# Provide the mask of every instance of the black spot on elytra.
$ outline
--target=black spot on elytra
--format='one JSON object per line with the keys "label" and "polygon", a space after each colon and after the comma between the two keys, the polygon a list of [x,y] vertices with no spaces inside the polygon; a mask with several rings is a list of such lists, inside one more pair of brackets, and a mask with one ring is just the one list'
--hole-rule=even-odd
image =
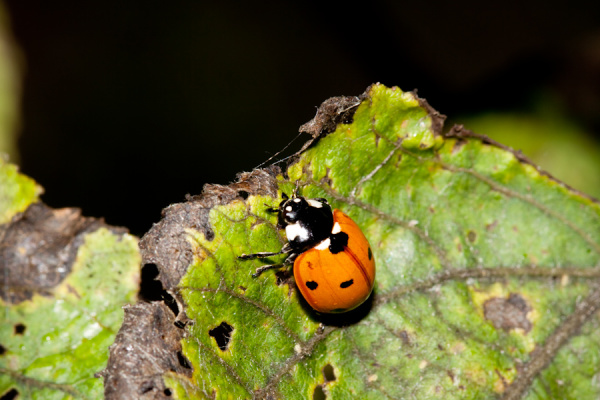
{"label": "black spot on elytra", "polygon": [[308,281],[307,280],[306,285],[310,290],[314,290],[318,287],[318,283],[314,281]]}
{"label": "black spot on elytra", "polygon": [[14,325],[14,333],[17,335],[23,335],[26,329],[26,327],[24,324],[20,323]]}
{"label": "black spot on elytra", "polygon": [[209,335],[214,338],[220,350],[226,351],[230,342],[231,334],[234,329],[233,327],[224,321],[220,325],[213,329],[209,330]]}
{"label": "black spot on elytra", "polygon": [[348,239],[349,239],[348,235],[344,232],[340,232],[330,236],[330,244],[329,249],[332,254],[336,254],[342,252],[348,244]]}
{"label": "black spot on elytra", "polygon": [[368,251],[368,259],[371,260],[372,260],[373,255],[372,252],[371,248],[369,246]]}
{"label": "black spot on elytra", "polygon": [[0,399],[1,400],[12,400],[16,399],[19,395],[19,392],[15,389],[14,388],[4,394]]}
{"label": "black spot on elytra", "polygon": [[346,288],[350,286],[354,283],[352,278],[351,280],[350,278],[350,280],[342,282],[340,285],[340,288]]}

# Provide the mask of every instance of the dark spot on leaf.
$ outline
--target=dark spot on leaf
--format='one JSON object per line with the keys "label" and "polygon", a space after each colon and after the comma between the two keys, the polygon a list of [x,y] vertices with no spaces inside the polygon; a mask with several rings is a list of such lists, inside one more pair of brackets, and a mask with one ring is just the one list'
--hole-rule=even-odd
{"label": "dark spot on leaf", "polygon": [[317,385],[314,390],[312,399],[315,400],[325,400],[327,397],[323,389],[322,385]]}
{"label": "dark spot on leaf", "polygon": [[337,254],[343,251],[346,246],[347,246],[348,242],[348,235],[344,232],[340,232],[330,236],[330,244],[329,249],[332,254]]}
{"label": "dark spot on leaf", "polygon": [[192,369],[192,367],[188,359],[183,355],[181,351],[178,351],[177,353],[177,357],[180,365],[184,368],[188,369]]}
{"label": "dark spot on leaf", "polygon": [[497,226],[498,222],[498,220],[494,220],[492,223],[488,224],[486,224],[485,229],[489,231],[493,229]]}
{"label": "dark spot on leaf", "polygon": [[354,283],[352,278],[351,280],[350,278],[350,280],[342,282],[340,285],[340,288],[345,288],[349,287]]}
{"label": "dark spot on leaf", "polygon": [[26,329],[26,327],[24,324],[20,323],[16,324],[15,323],[14,330],[15,334],[18,335],[23,335]]}
{"label": "dark spot on leaf", "polygon": [[245,292],[247,289],[247,288],[241,285],[238,286],[238,287],[241,291],[245,293]]}
{"label": "dark spot on leaf", "polygon": [[518,294],[513,293],[507,298],[491,298],[484,303],[484,314],[486,319],[490,320],[497,329],[501,329],[508,331],[518,328],[522,329],[527,333],[531,330],[532,326],[531,322],[527,318],[527,314],[531,309],[523,297]]}
{"label": "dark spot on leaf", "polygon": [[5,354],[7,349],[2,345],[0,345],[0,356],[4,355]]}
{"label": "dark spot on leaf", "polygon": [[410,338],[406,330],[403,330],[399,332],[399,336],[403,343],[403,344],[408,345],[410,345]]}
{"label": "dark spot on leaf", "polygon": [[231,334],[234,329],[233,327],[224,321],[220,325],[213,329],[209,330],[209,335],[214,338],[220,350],[226,351],[230,342]]}
{"label": "dark spot on leaf", "polygon": [[437,345],[438,350],[443,351],[444,349],[444,347],[440,344]]}
{"label": "dark spot on leaf", "polygon": [[368,259],[371,260],[372,260],[373,255],[372,252],[371,248],[369,246],[368,251]]}
{"label": "dark spot on leaf", "polygon": [[467,236],[468,240],[472,243],[476,240],[477,236],[475,232],[473,231],[468,231]]}
{"label": "dark spot on leaf", "polygon": [[306,285],[310,290],[314,290],[318,287],[318,283],[314,281],[308,281],[307,280]]}
{"label": "dark spot on leaf", "polygon": [[17,390],[13,388],[6,393],[0,397],[0,400],[12,400],[16,399],[19,395],[19,393]]}
{"label": "dark spot on leaf", "polygon": [[171,389],[167,388],[165,388],[163,392],[165,395],[166,396],[171,396],[172,394],[172,393]]}
{"label": "dark spot on leaf", "polygon": [[323,373],[324,379],[326,383],[328,382],[335,381],[336,379],[333,366],[330,364],[326,364],[323,369]]}
{"label": "dark spot on leaf", "polygon": [[243,190],[239,190],[237,194],[238,194],[238,196],[245,200],[249,197],[249,193],[248,192]]}

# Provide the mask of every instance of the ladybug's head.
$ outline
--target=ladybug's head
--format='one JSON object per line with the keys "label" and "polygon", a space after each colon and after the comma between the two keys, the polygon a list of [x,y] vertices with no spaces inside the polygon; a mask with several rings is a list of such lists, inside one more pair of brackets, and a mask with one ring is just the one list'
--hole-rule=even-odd
{"label": "ladybug's head", "polygon": [[322,198],[307,199],[301,196],[297,196],[295,193],[290,199],[284,193],[284,198],[279,207],[279,224],[282,228],[289,224],[293,224],[299,221],[310,217],[316,211],[323,211],[326,213],[331,213],[331,208],[326,199]]}

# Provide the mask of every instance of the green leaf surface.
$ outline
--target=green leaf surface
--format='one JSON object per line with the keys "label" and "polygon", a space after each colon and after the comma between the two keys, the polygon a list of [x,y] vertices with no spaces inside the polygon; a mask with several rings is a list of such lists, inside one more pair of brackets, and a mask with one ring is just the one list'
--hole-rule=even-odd
{"label": "green leaf surface", "polygon": [[[103,389],[102,380],[93,376],[105,367],[108,356],[108,348],[112,343],[123,319],[122,305],[135,301],[138,288],[140,259],[137,247],[137,239],[129,234],[120,234],[103,227],[83,235],[83,242],[78,249],[70,271],[61,282],[41,293],[34,293],[31,298],[14,304],[0,300],[2,315],[0,319],[0,343],[2,350],[0,357],[0,394],[12,393],[16,390],[23,399],[61,399],[82,398],[93,399],[102,398]],[[21,288],[3,286],[4,295]],[[48,274],[55,278],[61,271],[48,270]],[[22,280],[26,286],[27,277]]]}
{"label": "green leaf surface", "polygon": [[[440,117],[413,94],[374,84],[358,108],[351,123],[337,125],[337,129],[299,156],[278,179],[279,198],[253,195],[211,208],[208,220],[211,231],[187,229],[187,238],[194,256],[176,290],[185,303],[184,313],[193,321],[183,342],[183,353],[194,369],[190,378],[171,373],[164,376],[174,398],[384,399],[389,398],[440,399],[550,398],[579,399],[600,397],[600,332],[598,279],[600,256],[600,209],[597,203],[571,190],[521,160],[516,154],[456,129],[444,134]],[[372,245],[377,265],[376,285],[371,301],[352,312],[336,316],[318,315],[307,306],[292,283],[271,270],[253,279],[254,268],[283,259],[239,261],[239,254],[279,250],[286,239],[266,207],[279,205],[282,191],[290,195],[297,180],[303,197],[325,197],[359,224]]]}
{"label": "green leaf surface", "polygon": [[14,215],[25,210],[31,204],[39,200],[39,196],[43,190],[34,180],[18,172],[18,168],[14,165],[6,161],[5,157],[0,154],[0,224],[7,223]]}

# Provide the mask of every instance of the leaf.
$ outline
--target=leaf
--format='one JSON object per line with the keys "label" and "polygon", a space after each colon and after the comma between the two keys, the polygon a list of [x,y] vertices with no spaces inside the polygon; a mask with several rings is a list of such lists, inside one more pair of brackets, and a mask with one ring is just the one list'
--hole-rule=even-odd
{"label": "leaf", "polygon": [[0,154],[0,224],[6,223],[16,214],[23,211],[31,204],[37,201],[43,190],[34,180],[20,173],[15,165],[8,163]]}
{"label": "leaf", "polygon": [[[15,398],[49,399],[100,398],[103,392],[102,380],[94,376],[107,364],[108,346],[113,342],[123,318],[122,305],[135,300],[139,282],[139,257],[136,238],[119,229],[106,226],[102,221],[82,217],[77,209],[53,210],[40,203],[29,205],[31,201],[36,200],[39,189],[31,179],[17,174],[14,166],[3,164],[0,169],[3,178],[0,182],[0,191],[11,194],[1,205],[0,214],[12,217],[11,222],[0,226],[0,275],[4,278],[0,287],[0,302],[2,309],[0,320],[0,395]],[[18,215],[15,211],[26,207],[25,211]]]}
{"label": "leaf", "polygon": [[[338,124],[334,132],[325,131],[280,174],[275,168],[242,174],[238,182],[228,186],[207,185],[203,194],[165,209],[164,218],[141,240],[143,262],[157,264],[164,287],[179,303],[178,319],[188,323],[182,341],[182,354],[192,373],[165,372],[165,396],[180,399],[212,398],[359,399],[406,398],[430,399],[561,398],[597,398],[600,394],[600,322],[597,311],[600,304],[600,209],[593,200],[572,190],[541,171],[521,155],[482,137],[456,127],[443,133],[443,117],[411,93],[374,84],[362,97],[351,122]],[[371,301],[349,313],[330,316],[313,312],[284,273],[269,271],[256,278],[250,276],[256,267],[283,259],[239,261],[239,254],[279,250],[286,240],[267,208],[279,205],[282,193],[291,193],[297,181],[305,197],[324,197],[359,223],[370,242],[377,262],[376,286]]]}

